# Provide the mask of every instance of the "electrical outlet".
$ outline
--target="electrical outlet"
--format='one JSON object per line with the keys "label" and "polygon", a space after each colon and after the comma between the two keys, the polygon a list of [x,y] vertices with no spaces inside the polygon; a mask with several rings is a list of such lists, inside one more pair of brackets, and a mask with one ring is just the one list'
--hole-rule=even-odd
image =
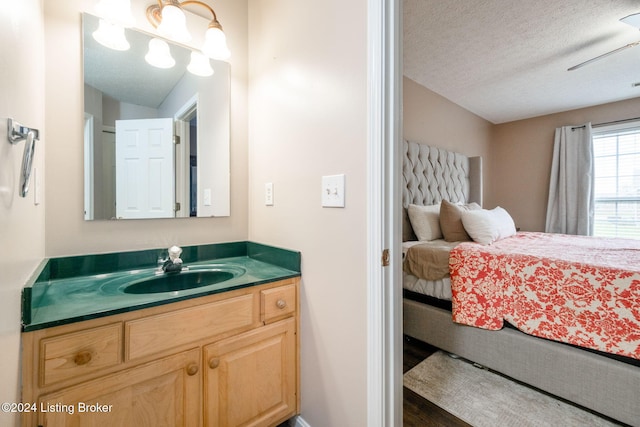
{"label": "electrical outlet", "polygon": [[265,205],[268,206],[273,206],[274,202],[273,193],[273,183],[266,183],[265,186]]}
{"label": "electrical outlet", "polygon": [[344,173],[339,175],[325,176],[322,177],[322,207],[337,207],[341,208],[345,207],[345,177]]}

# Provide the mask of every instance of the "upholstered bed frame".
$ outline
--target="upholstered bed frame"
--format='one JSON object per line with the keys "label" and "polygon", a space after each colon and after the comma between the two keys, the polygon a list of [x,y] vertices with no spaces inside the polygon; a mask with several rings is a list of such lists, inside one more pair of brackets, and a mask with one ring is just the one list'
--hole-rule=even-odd
{"label": "upholstered bed frame", "polygon": [[[630,425],[640,426],[640,366],[636,366],[589,351],[563,344],[531,336],[510,328],[505,328],[499,331],[490,331],[452,323],[450,311],[404,297],[404,334],[415,338],[499,372],[520,381]],[[403,240],[414,240],[410,224],[406,218],[406,207],[410,204],[427,205],[436,203],[443,199],[454,201],[476,202],[482,205],[482,163],[479,157],[467,157],[461,154],[412,142],[404,141],[403,190],[403,207],[405,219],[403,226]]]}

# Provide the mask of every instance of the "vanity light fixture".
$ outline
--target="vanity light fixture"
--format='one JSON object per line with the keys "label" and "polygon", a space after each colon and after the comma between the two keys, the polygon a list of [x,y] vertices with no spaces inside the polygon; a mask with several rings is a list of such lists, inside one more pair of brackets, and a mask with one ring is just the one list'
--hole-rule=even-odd
{"label": "vanity light fixture", "polygon": [[[187,68],[192,73],[199,76],[207,77],[214,73],[208,58],[219,60],[226,60],[231,56],[226,41],[226,37],[212,7],[202,1],[194,0],[186,0],[181,2],[177,0],[157,0],[157,4],[153,4],[146,9],[146,16],[149,22],[158,32],[162,36],[170,40],[180,43],[186,43],[191,39],[183,6],[195,6],[202,7],[209,11],[212,17],[204,36],[204,43],[201,49],[202,53],[194,51],[191,55],[191,61]],[[129,27],[133,25],[130,0],[100,0],[95,9],[100,17],[99,27],[93,34],[94,39],[104,46],[116,50],[128,50],[130,46],[125,36],[124,27]],[[159,38],[153,38],[149,43],[149,50],[145,57],[146,62],[153,66],[160,68],[170,68],[175,65],[175,61],[171,55],[169,45],[163,40]]]}
{"label": "vanity light fixture", "polygon": [[197,0],[187,0],[180,2],[177,0],[158,0],[158,4],[151,5],[147,8],[146,15],[149,22],[157,29],[159,33],[172,40],[179,42],[185,42],[192,39],[186,25],[186,17],[182,8],[183,6],[192,5],[202,7],[206,9],[211,13],[212,17],[205,34],[205,41],[201,51],[210,58],[220,60],[227,60],[230,56],[230,52],[227,46],[226,37],[218,20],[215,11],[207,4]]}

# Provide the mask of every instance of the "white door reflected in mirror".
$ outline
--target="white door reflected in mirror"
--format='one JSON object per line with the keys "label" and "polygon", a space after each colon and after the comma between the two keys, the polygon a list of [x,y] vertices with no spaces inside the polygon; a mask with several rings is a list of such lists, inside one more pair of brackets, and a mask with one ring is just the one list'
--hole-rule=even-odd
{"label": "white door reflected in mirror", "polygon": [[169,218],[174,216],[175,195],[175,183],[173,170],[174,160],[173,137],[173,121],[170,117],[156,119],[124,120],[116,120],[116,215],[118,219],[161,218]]}

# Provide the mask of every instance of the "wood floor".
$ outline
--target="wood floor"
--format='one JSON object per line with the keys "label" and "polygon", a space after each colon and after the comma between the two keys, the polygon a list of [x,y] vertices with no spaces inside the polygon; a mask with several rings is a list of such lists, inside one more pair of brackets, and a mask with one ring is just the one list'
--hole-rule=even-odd
{"label": "wood floor", "polygon": [[[448,413],[405,387],[403,390],[404,395],[403,402],[403,422],[405,427],[415,426],[426,427],[444,426],[449,427],[468,427],[470,425]],[[437,350],[436,348],[417,340],[413,339],[405,338],[403,352],[403,373],[408,371]]]}

